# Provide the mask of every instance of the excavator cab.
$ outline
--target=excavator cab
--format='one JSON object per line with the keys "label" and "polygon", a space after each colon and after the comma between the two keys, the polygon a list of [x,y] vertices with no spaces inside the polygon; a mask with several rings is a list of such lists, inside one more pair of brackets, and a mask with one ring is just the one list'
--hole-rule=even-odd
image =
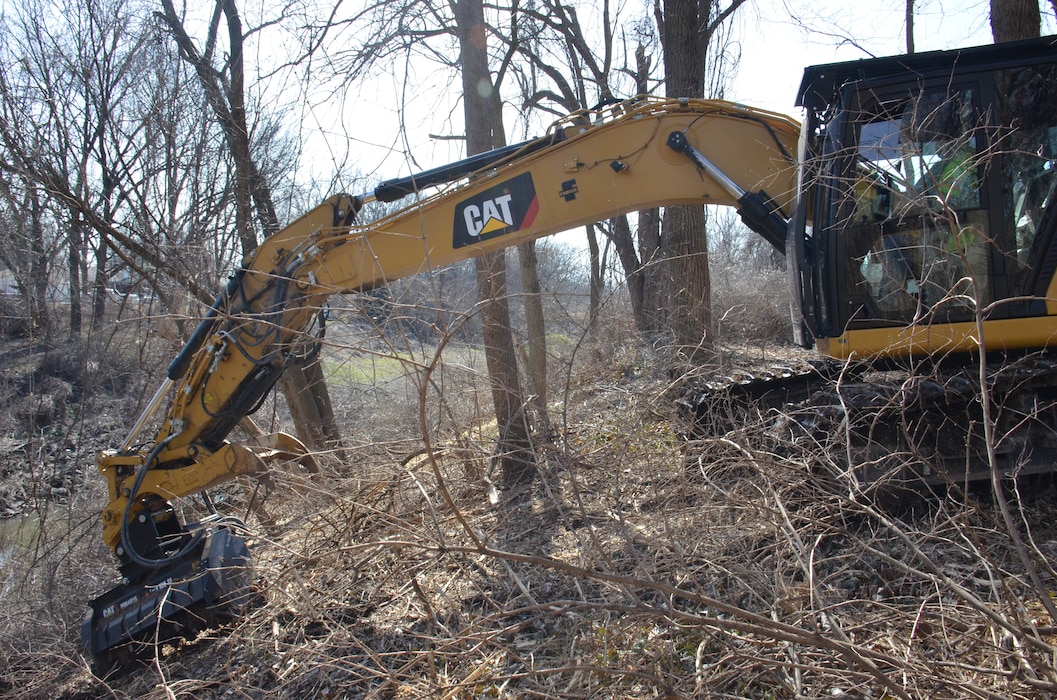
{"label": "excavator cab", "polygon": [[1057,185],[1057,38],[1047,38],[999,45],[808,67],[798,94],[798,105],[807,109],[800,144],[800,201],[790,226],[787,247],[795,297],[807,332],[798,339],[814,343],[824,355],[837,358],[900,358],[970,352],[980,349],[1004,351],[1045,348],[1057,334],[1057,290],[1053,285],[1057,257],[1055,189]]}

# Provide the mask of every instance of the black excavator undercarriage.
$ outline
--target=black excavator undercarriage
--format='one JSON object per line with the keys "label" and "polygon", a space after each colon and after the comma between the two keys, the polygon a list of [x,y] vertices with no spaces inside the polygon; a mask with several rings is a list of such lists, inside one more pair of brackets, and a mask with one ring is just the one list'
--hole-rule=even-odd
{"label": "black excavator undercarriage", "polygon": [[991,479],[995,471],[1001,479],[1052,473],[1057,462],[1057,353],[1037,352],[1014,357],[985,357],[982,372],[979,355],[937,365],[922,362],[911,368],[892,363],[843,363],[833,360],[817,360],[698,384],[679,403],[691,451],[694,441],[728,434],[754,426],[763,429],[777,450],[798,446],[828,451],[866,494],[905,495],[952,487],[963,490]]}

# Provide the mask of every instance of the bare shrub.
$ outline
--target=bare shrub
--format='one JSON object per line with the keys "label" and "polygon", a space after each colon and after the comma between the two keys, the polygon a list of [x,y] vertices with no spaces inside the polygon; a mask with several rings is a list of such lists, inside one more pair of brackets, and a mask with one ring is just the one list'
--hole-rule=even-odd
{"label": "bare shrub", "polygon": [[[771,409],[741,414],[724,432],[686,445],[672,413],[669,386],[631,330],[629,315],[614,313],[598,328],[596,346],[576,339],[556,395],[554,439],[536,444],[543,477],[531,492],[516,494],[491,489],[487,479],[495,427],[486,420],[488,385],[473,353],[453,333],[433,341],[390,329],[382,333],[352,307],[332,315],[325,354],[332,394],[348,440],[316,475],[287,464],[272,470],[267,522],[248,513],[260,495],[253,486],[231,485],[217,499],[220,510],[246,518],[252,529],[260,605],[189,642],[161,647],[150,663],[107,678],[93,675],[79,645],[77,627],[84,601],[115,583],[111,556],[98,538],[97,512],[105,496],[101,479],[89,478],[62,498],[25,496],[34,505],[23,529],[3,526],[0,549],[8,558],[0,579],[0,686],[12,698],[49,696],[174,698],[427,697],[1040,697],[1057,693],[1053,628],[1043,597],[1055,584],[1051,565],[1057,534],[1052,483],[1009,492],[1012,515],[1043,589],[1031,581],[1022,558],[1010,550],[1009,524],[991,498],[944,491],[887,510],[876,505],[847,461],[855,446],[840,425],[816,432],[788,430]],[[90,473],[94,449],[112,444],[138,399],[98,395],[55,429],[4,454],[4,468],[20,463],[48,476],[70,463]],[[104,346],[122,371],[147,374],[155,359],[119,334]],[[255,416],[267,428],[286,426],[278,398]],[[908,452],[887,455],[891,469],[917,456]],[[86,367],[103,359],[92,349]]]}
{"label": "bare shrub", "polygon": [[26,336],[30,333],[32,324],[27,311],[19,296],[5,294],[0,296],[0,333],[13,338]]}
{"label": "bare shrub", "polygon": [[729,342],[761,342],[783,344],[791,344],[792,337],[790,328],[788,286],[784,271],[774,270],[754,270],[742,268],[726,268],[714,273],[713,302],[721,338]]}
{"label": "bare shrub", "polygon": [[784,258],[760,237],[749,231],[733,211],[720,210],[711,216],[709,228],[710,250],[710,271],[712,279],[712,302],[720,338],[725,342],[754,342],[790,344],[791,338],[789,291]]}

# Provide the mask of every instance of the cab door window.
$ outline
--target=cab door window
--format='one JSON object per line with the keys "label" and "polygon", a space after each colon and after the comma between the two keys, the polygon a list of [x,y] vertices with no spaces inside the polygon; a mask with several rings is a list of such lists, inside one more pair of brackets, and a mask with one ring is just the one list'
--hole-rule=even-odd
{"label": "cab door window", "polygon": [[[1052,245],[1052,223],[1046,232],[1044,214],[1053,209],[1055,189],[1057,185],[1057,65],[1047,63],[995,71],[995,106],[1001,129],[996,148],[1004,156],[1001,168],[1000,201],[997,214],[1004,226],[1012,231],[1010,249],[1005,261],[1012,296],[1043,297],[1055,262],[1045,253]],[[1028,305],[1018,303],[1020,313],[1028,311]]]}
{"label": "cab door window", "polygon": [[964,318],[991,299],[990,260],[991,240],[984,198],[980,149],[984,141],[973,89],[949,90],[945,87],[915,95],[873,100],[852,128],[853,162],[841,215],[848,266],[846,283],[849,302],[854,308],[852,322],[905,324]]}

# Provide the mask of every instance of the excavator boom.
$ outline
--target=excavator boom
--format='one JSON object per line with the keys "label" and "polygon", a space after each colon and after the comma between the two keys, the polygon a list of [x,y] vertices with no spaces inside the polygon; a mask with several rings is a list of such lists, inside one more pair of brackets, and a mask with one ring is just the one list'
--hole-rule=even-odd
{"label": "excavator boom", "polygon": [[[900,377],[891,392],[865,385],[861,405],[831,386],[800,427],[863,434],[862,453],[888,476],[888,455],[921,455],[920,472],[961,483],[996,468],[1013,475],[1029,468],[1052,471],[1057,448],[1054,342],[1057,337],[1057,41],[1046,39],[809,67],[797,96],[805,121],[721,101],[642,98],[567,116],[542,137],[386,183],[364,196],[335,195],[269,238],[247,257],[168,370],[168,377],[121,446],[98,457],[110,494],[102,513],[104,539],[118,557],[124,583],[93,602],[82,632],[92,655],[106,655],[164,627],[180,628],[238,604],[250,558],[240,525],[218,517],[182,524],[171,503],[237,477],[263,471],[266,454],[303,452],[296,439],[280,434],[251,445],[228,441],[230,431],[260,404],[285,369],[312,350],[322,309],[333,294],[366,292],[395,280],[628,212],[685,204],[733,205],[749,227],[786,255],[797,341],[843,363],[866,362],[871,370],[902,372],[911,364],[943,368],[931,384]],[[984,390],[1017,410],[1007,412],[1001,460],[981,447],[979,408]],[[784,402],[802,394],[817,399],[814,371],[774,388],[746,380],[747,397]],[[366,200],[391,201],[414,196],[410,205],[373,222],[357,224],[356,215]],[[714,418],[712,388],[686,403],[700,426]],[[992,374],[967,380],[963,364],[987,354]],[[883,397],[899,420],[877,420],[875,397]],[[153,439],[139,437],[166,404]],[[1014,365],[1032,354],[1034,363]]]}
{"label": "excavator boom", "polygon": [[[92,656],[106,659],[163,628],[190,629],[244,596],[250,559],[239,524],[218,519],[187,525],[180,523],[171,500],[197,494],[240,475],[258,473],[265,469],[260,449],[227,441],[228,433],[262,401],[284,370],[311,346],[313,325],[332,294],[363,292],[409,276],[624,213],[677,204],[713,204],[739,207],[749,225],[783,249],[785,221],[795,205],[795,149],[800,125],[788,117],[720,101],[640,99],[570,116],[555,124],[544,137],[382,185],[367,196],[335,195],[263,242],[244,261],[168,370],[168,376],[120,449],[102,452],[97,465],[109,484],[109,502],[102,511],[103,538],[119,558],[124,583],[92,602],[81,633]],[[369,224],[357,225],[354,218],[366,199],[390,200],[408,195],[419,198],[408,206]],[[169,394],[173,396],[155,437],[141,445],[140,435]],[[287,435],[276,439],[289,452],[298,443]],[[443,188],[427,197],[420,188],[439,185]]]}

